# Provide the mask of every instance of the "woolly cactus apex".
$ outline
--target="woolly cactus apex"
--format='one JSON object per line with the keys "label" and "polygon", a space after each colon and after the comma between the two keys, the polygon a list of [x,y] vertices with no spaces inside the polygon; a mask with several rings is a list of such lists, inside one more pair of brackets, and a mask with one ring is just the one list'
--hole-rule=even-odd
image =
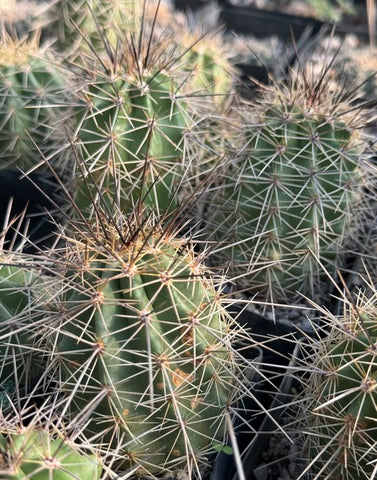
{"label": "woolly cactus apex", "polygon": [[145,39],[141,31],[138,53],[133,39],[120,34],[117,52],[109,47],[108,57],[99,61],[93,57],[85,67],[88,80],[80,93],[84,106],[77,115],[77,135],[80,154],[84,164],[78,171],[78,187],[76,202],[83,211],[89,210],[89,216],[93,214],[93,206],[99,197],[107,200],[110,209],[114,211],[114,204],[123,212],[130,213],[137,204],[152,206],[158,213],[165,212],[177,204],[176,188],[185,181],[191,160],[187,159],[186,136],[193,124],[187,103],[179,94],[179,83],[174,78],[174,60],[168,39],[160,39],[160,45],[154,43],[153,31]]}
{"label": "woolly cactus apex", "polygon": [[[63,115],[63,108],[56,108],[64,103],[64,96],[65,82],[55,66],[43,57],[43,51],[39,49],[39,37],[35,36],[29,40],[18,40],[6,35],[0,43],[0,146],[1,161],[0,169],[12,167],[24,171],[37,167],[39,163],[43,163],[43,154],[47,157],[53,151],[57,150],[57,138],[53,127]],[[64,170],[65,165],[54,165],[58,171]]]}
{"label": "woolly cactus apex", "polygon": [[261,99],[252,105],[245,104],[243,126],[240,136],[239,155],[229,160],[225,166],[225,172],[208,205],[209,214],[208,231],[212,238],[232,244],[231,248],[223,249],[215,261],[230,265],[231,276],[237,277],[243,286],[256,290],[273,301],[290,301],[299,292],[317,299],[321,294],[321,282],[326,276],[325,269],[333,276],[339,263],[340,247],[343,240],[350,231],[352,217],[362,205],[362,189],[369,166],[362,156],[361,140],[355,129],[356,117],[344,92],[331,91],[328,87],[328,79],[326,70],[318,77],[311,78],[299,70],[291,81],[273,86],[261,92]]}
{"label": "woolly cactus apex", "polygon": [[19,431],[0,433],[0,453],[2,461],[0,463],[0,472],[2,480],[99,480],[101,475],[101,466],[98,458],[93,454],[81,453],[78,448],[73,442],[54,431],[50,432],[43,429],[38,429],[33,426],[19,429]]}
{"label": "woolly cactus apex", "polygon": [[356,292],[354,301],[346,297],[342,298],[343,313],[337,317],[322,309],[324,317],[320,319],[320,328],[316,327],[317,333],[316,338],[308,338],[302,346],[298,361],[298,370],[303,371],[301,393],[294,403],[297,408],[293,413],[297,421],[295,425],[303,438],[305,444],[304,451],[308,461],[308,466],[299,478],[305,478],[308,471],[313,479],[358,480],[374,478],[376,472],[377,436],[376,420],[377,408],[377,358],[376,354],[377,336],[377,295],[374,287],[374,293],[368,296],[360,291]]}
{"label": "woolly cactus apex", "polygon": [[235,345],[244,337],[252,346],[252,341],[230,317],[225,308],[226,302],[221,293],[221,279],[216,280],[186,240],[178,239],[152,222],[141,224],[124,217],[118,224],[101,219],[102,227],[94,236],[83,231],[70,241],[66,256],[58,259],[58,266],[65,264],[67,270],[59,286],[62,296],[56,323],[51,323],[51,344],[57,347],[51,357],[61,370],[60,392],[64,393],[63,414],[70,412],[73,424],[86,425],[85,435],[96,439],[113,457],[113,464],[122,470],[131,468],[142,476],[172,473],[182,469],[190,474],[204,467],[215,445],[226,441],[229,414],[235,407],[231,404],[244,394],[251,394],[247,376],[252,367],[236,352]]}

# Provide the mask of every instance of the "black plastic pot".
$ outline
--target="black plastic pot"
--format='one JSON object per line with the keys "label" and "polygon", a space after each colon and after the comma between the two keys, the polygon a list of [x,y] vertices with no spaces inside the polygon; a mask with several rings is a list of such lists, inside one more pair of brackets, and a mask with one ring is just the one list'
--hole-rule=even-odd
{"label": "black plastic pot", "polygon": [[[288,393],[292,383],[292,377],[285,374],[298,354],[295,350],[297,342],[302,336],[302,332],[294,322],[271,319],[245,308],[241,305],[236,304],[229,308],[232,316],[236,317],[238,322],[246,328],[254,339],[261,342],[268,340],[265,346],[261,343],[260,348],[262,361],[260,365],[266,376],[270,376],[270,381],[276,385],[275,389],[266,385],[261,384],[261,392],[255,392],[256,400],[246,398],[246,407],[251,411],[257,412],[260,408],[260,403],[273,414],[269,416],[263,413],[248,419],[255,431],[264,432],[256,435],[251,432],[240,431],[237,436],[237,440],[241,452],[243,452],[242,462],[245,475],[248,480],[255,480],[254,471],[262,461],[262,452],[266,449],[269,439],[268,432],[271,432],[277,428],[273,418],[278,422],[280,412],[277,406],[287,404]],[[210,480],[239,480],[235,461],[233,456],[220,452],[216,459]]]}
{"label": "black plastic pot", "polygon": [[[261,38],[276,35],[283,39],[290,40],[300,38],[305,32],[310,31],[313,36],[326,27],[330,30],[333,28],[333,24],[329,22],[324,22],[314,18],[289,14],[277,11],[261,9],[249,6],[241,7],[232,5],[225,0],[219,0],[220,14],[220,23],[224,24],[228,30],[239,33],[248,34]],[[336,26],[336,33],[340,35],[347,34],[355,34],[361,41],[368,43],[369,37],[366,15],[365,20],[362,24],[355,24],[347,21],[339,22]],[[194,0],[175,0],[175,4],[176,8],[189,12],[197,9],[205,5],[206,1]]]}
{"label": "black plastic pot", "polygon": [[241,7],[227,6],[222,8],[220,16],[220,20],[228,29],[239,33],[250,34],[256,37],[266,37],[276,35],[281,38],[289,40],[293,38],[299,38],[306,30],[310,29],[313,34],[317,33],[324,26],[324,22],[307,17],[303,17],[277,12],[259,9],[251,7]]}

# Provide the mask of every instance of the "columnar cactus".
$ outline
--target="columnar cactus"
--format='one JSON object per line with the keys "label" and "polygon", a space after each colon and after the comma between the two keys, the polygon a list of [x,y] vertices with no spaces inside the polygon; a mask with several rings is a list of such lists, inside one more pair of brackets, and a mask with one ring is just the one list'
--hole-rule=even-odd
{"label": "columnar cactus", "polygon": [[298,429],[305,441],[304,451],[309,463],[305,472],[310,472],[315,479],[358,480],[374,478],[377,469],[376,461],[377,430],[376,426],[377,404],[376,376],[377,372],[376,344],[377,340],[377,300],[375,289],[373,295],[367,296],[360,291],[356,295],[356,303],[345,297],[343,314],[336,316],[324,311],[325,316],[320,320],[321,328],[317,328],[317,338],[309,338],[302,345],[298,360],[298,368],[306,373],[302,378],[301,394],[295,398],[294,404],[299,408],[294,411]]}
{"label": "columnar cactus", "polygon": [[101,464],[94,454],[81,453],[72,441],[59,435],[56,431],[50,432],[41,428],[32,427],[23,427],[18,431],[0,432],[0,453],[1,457],[0,472],[2,480],[99,480],[101,473]]}
{"label": "columnar cactus", "polygon": [[356,119],[348,114],[350,105],[342,92],[332,92],[328,87],[325,71],[314,80],[299,71],[291,81],[266,89],[257,103],[245,104],[239,154],[225,162],[223,174],[208,201],[207,230],[212,238],[230,244],[229,248],[220,250],[220,255],[212,260],[229,267],[231,274],[244,286],[259,292],[271,300],[286,300],[294,298],[297,291],[317,299],[320,294],[320,283],[326,276],[325,269],[334,276],[338,262],[341,243],[361,202],[367,164],[362,161],[359,137],[354,127]]}
{"label": "columnar cactus", "polygon": [[226,441],[227,419],[233,400],[249,391],[246,377],[247,363],[235,350],[236,343],[245,333],[228,315],[221,292],[221,278],[219,284],[185,240],[176,238],[152,225],[139,225],[125,218],[118,224],[101,221],[106,227],[100,236],[86,233],[69,241],[68,256],[59,258],[57,266],[67,265],[58,290],[62,292],[55,321],[47,322],[45,336],[54,348],[51,355],[53,371],[61,369],[59,391],[63,393],[63,414],[70,413],[73,424],[86,426],[86,437],[92,436],[114,457],[113,464],[124,470],[132,468],[142,476],[184,470],[190,473],[201,468],[215,445]]}

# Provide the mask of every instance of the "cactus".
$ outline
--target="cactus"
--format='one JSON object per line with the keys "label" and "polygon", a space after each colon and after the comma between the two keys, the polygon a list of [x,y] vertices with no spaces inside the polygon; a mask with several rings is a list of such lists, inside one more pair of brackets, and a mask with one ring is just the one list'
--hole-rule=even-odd
{"label": "cactus", "polygon": [[47,12],[47,20],[44,27],[49,36],[55,40],[54,47],[64,53],[65,57],[79,62],[83,52],[87,52],[93,47],[97,52],[104,49],[103,36],[106,30],[106,41],[115,47],[117,39],[116,29],[121,25],[124,30],[130,33],[138,30],[146,6],[150,4],[150,0],[53,0]]}
{"label": "cactus", "polygon": [[[39,49],[39,39],[38,35],[28,40],[18,40],[6,35],[0,45],[0,138],[1,168],[18,168],[25,171],[36,167],[39,163],[43,163],[42,153],[47,157],[51,151],[57,148],[57,140],[53,134],[54,131],[52,127],[63,114],[65,82],[62,76],[54,65],[44,58],[44,52]],[[56,108],[56,104],[63,106],[60,110]]]}
{"label": "cactus", "polygon": [[304,451],[309,464],[299,478],[305,478],[308,471],[313,479],[358,480],[374,478],[376,470],[376,460],[377,431],[376,427],[377,399],[376,383],[377,367],[376,355],[377,327],[377,300],[375,288],[370,284],[368,289],[375,290],[373,294],[356,291],[354,300],[344,294],[341,300],[342,314],[334,315],[324,309],[320,309],[324,316],[317,321],[315,338],[309,337],[302,342],[297,361],[300,374],[296,378],[302,380],[301,394],[293,400],[294,425],[298,430],[304,443]]}
{"label": "cactus", "polygon": [[181,468],[190,474],[204,466],[215,446],[226,441],[227,421],[234,400],[246,393],[250,394],[246,375],[251,367],[235,350],[236,343],[246,334],[228,315],[221,292],[221,278],[218,283],[184,239],[177,239],[156,225],[135,223],[124,217],[116,224],[100,219],[105,230],[92,235],[88,232],[77,233],[69,243],[68,256],[58,259],[57,266],[67,265],[58,290],[63,293],[60,302],[55,300],[58,310],[55,321],[46,322],[45,338],[50,338],[52,371],[61,370],[59,391],[64,393],[62,416],[69,414],[73,424],[86,426],[85,435],[94,439],[113,456],[113,467],[123,470],[132,469],[142,476],[176,472]]}
{"label": "cactus", "polygon": [[229,52],[221,34],[205,34],[198,31],[188,32],[183,38],[180,44],[180,48],[186,51],[181,60],[181,68],[189,74],[188,80],[185,86],[192,94],[200,96],[214,96],[213,101],[220,106],[222,102],[232,91],[233,83],[236,76],[236,70],[229,60]]}
{"label": "cactus", "polygon": [[[67,104],[66,81],[45,50],[39,47],[39,35],[34,35],[31,39],[21,40],[5,35],[0,44],[0,167],[2,188],[0,195],[2,202],[0,221],[4,221],[4,216],[9,216],[9,220],[17,216],[23,216],[24,220],[16,223],[20,234],[16,242],[25,244],[25,236],[30,235],[27,243],[29,251],[36,249],[35,244],[47,246],[52,240],[51,216],[56,223],[64,221],[66,213],[64,207],[68,202],[63,192],[64,188],[69,188],[72,181],[72,155],[64,145],[66,141],[64,130],[67,126],[66,117],[70,116]],[[10,211],[7,210],[8,201]]]}
{"label": "cactus", "polygon": [[59,435],[54,431],[50,432],[30,426],[21,428],[19,431],[0,433],[0,453],[1,457],[0,472],[2,480],[99,480],[102,468],[99,461],[94,454],[82,454],[72,441]]}
{"label": "cactus", "polygon": [[376,48],[364,47],[360,45],[351,46],[342,50],[337,57],[333,65],[335,79],[341,83],[345,84],[350,88],[355,88],[356,84],[358,87],[358,95],[361,100],[365,102],[371,102],[376,97],[377,89],[376,70],[377,66],[376,55]]}
{"label": "cactus", "polygon": [[[93,59],[83,68],[88,81],[79,94],[83,107],[77,114],[76,136],[82,168],[78,170],[78,184],[76,202],[82,211],[91,209],[93,215],[93,203],[100,197],[107,202],[111,211],[118,210],[129,214],[138,203],[151,206],[159,213],[165,212],[178,203],[176,188],[185,180],[189,162],[186,158],[186,137],[193,124],[186,101],[179,97],[179,82],[175,81],[173,64],[174,58],[169,50],[168,39],[161,40],[160,46],[152,31],[149,39],[141,38],[141,52],[135,52],[132,38],[128,38],[120,31],[118,50],[114,52],[109,46],[109,58]],[[152,50],[149,43],[156,40]]]}
{"label": "cactus", "polygon": [[354,91],[354,101],[368,106],[374,104],[377,91],[376,69],[377,67],[376,55],[377,51],[375,47],[365,45],[353,35],[340,36],[332,35],[330,36],[325,36],[308,51],[304,59],[305,63],[305,68],[321,70],[327,65],[334,84],[338,84],[337,88],[341,88]]}
{"label": "cactus", "polygon": [[[80,56],[80,61],[73,62],[77,96],[76,101],[75,130],[72,136],[72,143],[77,149],[77,190],[74,199],[81,211],[90,219],[93,215],[99,198],[106,203],[108,211],[129,213],[136,207],[148,205],[159,214],[169,212],[178,206],[182,197],[193,190],[189,181],[197,173],[192,164],[199,164],[204,157],[203,151],[209,149],[206,139],[208,132],[201,131],[203,117],[213,110],[214,99],[218,93],[222,100],[229,91],[224,85],[218,92],[219,80],[215,65],[214,52],[203,44],[206,67],[205,80],[199,79],[193,72],[202,55],[200,37],[192,35],[192,48],[182,47],[179,43],[181,32],[176,28],[164,28],[162,23],[170,15],[168,9],[159,9],[159,3],[142,2],[140,25],[135,31],[125,28],[122,22],[113,21],[113,28],[101,31],[100,46],[90,37],[86,38],[88,48],[85,54]],[[230,77],[224,68],[221,79],[230,86]],[[210,100],[204,102],[208,109],[203,108],[203,92]],[[187,185],[186,192],[182,193],[182,185]],[[195,100],[195,94],[199,92],[200,100]]]}
{"label": "cactus", "polygon": [[[77,44],[81,43],[83,36],[93,34],[96,30],[96,14],[99,12],[95,5],[103,6],[103,2],[99,2],[84,0],[56,0],[51,5],[48,11],[48,22],[46,26],[48,31],[51,31],[51,34],[56,36],[55,47],[62,50],[76,50]],[[110,7],[110,1],[107,6]]]}
{"label": "cactus", "polygon": [[327,278],[324,269],[334,276],[339,263],[341,242],[351,230],[351,218],[362,204],[362,188],[368,173],[368,163],[362,157],[362,144],[356,129],[356,114],[349,114],[350,104],[343,91],[331,92],[328,87],[326,71],[312,78],[298,70],[291,80],[266,88],[258,102],[245,105],[239,144],[240,154],[231,157],[224,165],[224,173],[208,198],[207,228],[210,238],[230,244],[211,260],[230,267],[230,274],[243,286],[267,296],[272,301],[291,301],[298,292],[317,300],[321,294],[321,282]]}

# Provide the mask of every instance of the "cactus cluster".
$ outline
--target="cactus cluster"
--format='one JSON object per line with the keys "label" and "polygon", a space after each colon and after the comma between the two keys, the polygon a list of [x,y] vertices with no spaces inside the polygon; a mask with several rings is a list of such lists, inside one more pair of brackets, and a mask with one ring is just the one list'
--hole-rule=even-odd
{"label": "cactus cluster", "polygon": [[[5,90],[2,96],[2,137],[4,168],[24,172],[31,181],[34,169],[51,174],[78,214],[70,219],[57,249],[40,251],[34,259],[20,252],[16,263],[5,253],[1,269],[1,395],[2,415],[7,419],[0,429],[5,478],[56,479],[98,477],[98,462],[92,462],[93,448],[98,447],[107,462],[107,475],[120,471],[148,475],[175,474],[182,469],[191,477],[200,473],[219,444],[226,444],[228,431],[238,400],[250,394],[250,363],[237,352],[237,343],[249,338],[249,348],[255,344],[228,314],[222,277],[216,278],[190,244],[190,239],[178,238],[178,233],[163,221],[165,212],[178,206],[180,197],[176,191],[191,167],[186,144],[195,126],[189,101],[179,93],[192,65],[183,69],[177,43],[170,43],[172,33],[156,35],[153,24],[147,28],[147,14],[142,32],[123,31],[119,25],[114,30],[117,45],[101,30],[105,1],[93,6],[92,17],[75,18],[77,2],[65,6],[74,9],[63,24],[64,34],[69,35],[68,21],[86,33],[87,48],[81,50],[78,42],[63,69],[46,61],[38,47],[39,37],[15,44],[5,37],[1,70]],[[33,400],[44,403],[46,414],[40,428],[11,429],[8,422],[14,410],[34,411]],[[82,454],[62,435],[62,425],[75,429]],[[75,187],[67,186],[59,171],[74,169]],[[62,72],[70,72],[73,87],[69,93]],[[55,432],[45,428],[47,418],[57,419]],[[69,138],[57,143],[55,134],[66,132]],[[56,13],[65,2],[54,2],[50,14]],[[92,38],[89,21],[99,22]],[[58,217],[51,217],[61,231]],[[96,7],[102,9],[96,19]]]}
{"label": "cactus cluster", "polygon": [[[0,476],[6,480],[70,480],[180,477],[200,479],[217,452],[234,452],[240,479],[243,473],[235,432],[253,436],[260,415],[266,415],[263,401],[272,393],[254,392],[260,380],[265,391],[277,384],[273,365],[250,360],[261,345],[269,356],[276,339],[253,336],[233,318],[232,284],[259,296],[265,305],[296,301],[300,294],[317,301],[325,299],[329,276],[335,286],[344,246],[355,225],[353,218],[365,207],[372,169],[364,159],[358,114],[328,68],[309,76],[308,69],[291,69],[290,79],[262,89],[254,101],[241,100],[233,87],[236,71],[229,62],[220,34],[202,35],[200,28],[189,30],[189,22],[156,1],[82,0],[54,0],[46,6],[40,33],[17,40],[5,28],[0,40],[0,124],[1,182],[19,182],[7,199],[0,187],[0,199],[7,207],[0,215],[0,365]],[[372,480],[376,475],[376,373],[376,297],[359,293],[355,302],[346,300],[339,316],[328,313],[312,325],[316,335],[302,343],[296,382],[302,380],[298,397],[288,407],[301,410],[291,422],[306,439],[303,448],[309,464],[300,477]],[[30,219],[36,212],[56,230],[52,244],[37,243]],[[36,209],[15,212],[16,200],[30,203],[24,180],[34,187]],[[266,413],[271,426],[277,412]]]}

